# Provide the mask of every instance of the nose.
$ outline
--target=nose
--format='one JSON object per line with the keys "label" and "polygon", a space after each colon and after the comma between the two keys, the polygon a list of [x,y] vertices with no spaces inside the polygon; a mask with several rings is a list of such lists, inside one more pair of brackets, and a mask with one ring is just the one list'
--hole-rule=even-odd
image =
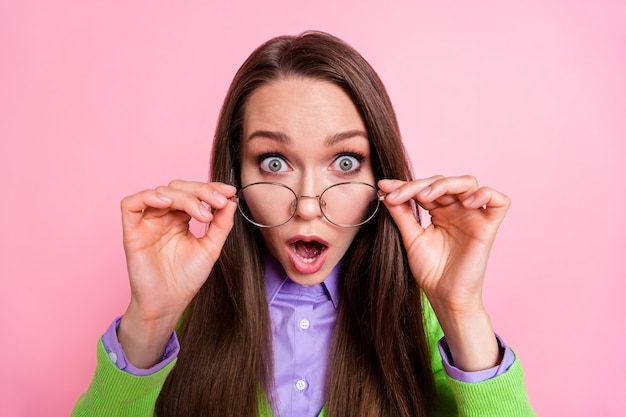
{"label": "nose", "polygon": [[323,216],[320,208],[320,196],[313,196],[299,195],[297,199],[295,215],[296,216],[304,220],[311,220]]}

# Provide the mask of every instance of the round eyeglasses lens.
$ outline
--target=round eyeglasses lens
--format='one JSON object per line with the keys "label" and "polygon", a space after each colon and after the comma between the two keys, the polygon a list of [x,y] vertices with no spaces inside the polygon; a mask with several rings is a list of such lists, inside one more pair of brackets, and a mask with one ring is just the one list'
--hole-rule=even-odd
{"label": "round eyeglasses lens", "polygon": [[372,185],[359,182],[347,182],[337,184],[330,187],[325,190],[320,197],[320,204],[327,219],[336,225],[344,227],[354,227],[365,223],[371,219],[375,214],[379,205],[379,197],[377,191]]}
{"label": "round eyeglasses lens", "polygon": [[[248,185],[241,189],[237,195],[239,211],[250,222],[259,227],[276,227],[287,223],[293,216],[297,207],[298,199],[316,197],[299,197],[288,187],[279,183],[260,182]],[[333,185],[329,187],[318,197],[320,208],[328,221],[340,227],[354,227],[364,224],[374,216],[379,206],[379,198],[376,188],[369,184],[358,182],[347,182]]]}
{"label": "round eyeglasses lens", "polygon": [[241,189],[238,193],[238,206],[241,213],[248,221],[257,226],[262,227],[274,227],[279,226],[289,221],[293,215],[295,208],[296,195],[289,187],[276,183],[269,183],[261,182],[251,184]]}

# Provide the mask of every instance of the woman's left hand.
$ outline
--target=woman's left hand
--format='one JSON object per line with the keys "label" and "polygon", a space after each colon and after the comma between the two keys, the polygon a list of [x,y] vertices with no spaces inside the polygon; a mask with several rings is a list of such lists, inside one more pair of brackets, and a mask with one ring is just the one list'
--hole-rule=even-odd
{"label": "woman's left hand", "polygon": [[[482,305],[482,290],[489,254],[498,230],[510,205],[510,200],[506,195],[487,187],[479,187],[477,180],[472,176],[450,177],[436,176],[407,182],[398,180],[381,180],[378,185],[383,192],[387,193],[384,202],[400,231],[406,248],[412,273],[431,303],[440,321],[457,366],[468,371],[486,367],[498,359],[493,357],[497,347],[489,318]],[[416,219],[410,203],[412,199],[431,214],[431,224],[424,228]],[[481,353],[487,347],[487,353]]]}

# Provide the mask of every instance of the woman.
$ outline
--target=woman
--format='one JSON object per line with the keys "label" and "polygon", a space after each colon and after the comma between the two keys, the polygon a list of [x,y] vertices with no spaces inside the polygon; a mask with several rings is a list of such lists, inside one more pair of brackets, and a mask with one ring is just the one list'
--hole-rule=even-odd
{"label": "woman", "polygon": [[[127,197],[122,203],[124,241],[132,293],[128,310],[105,334],[98,347],[99,360],[92,386],[78,401],[73,415],[268,415],[392,416],[461,415],[534,415],[526,398],[521,367],[511,350],[496,338],[481,299],[486,262],[498,228],[510,204],[506,195],[479,185],[473,177],[412,179],[391,103],[377,74],[357,52],[335,37],[316,31],[296,37],[279,37],[266,42],[247,59],[235,77],[223,105],[213,145],[210,183],[178,181]],[[187,229],[191,217],[208,224],[206,235],[196,239]],[[433,225],[421,227],[413,202],[429,211]],[[180,352],[174,332],[179,322]]]}

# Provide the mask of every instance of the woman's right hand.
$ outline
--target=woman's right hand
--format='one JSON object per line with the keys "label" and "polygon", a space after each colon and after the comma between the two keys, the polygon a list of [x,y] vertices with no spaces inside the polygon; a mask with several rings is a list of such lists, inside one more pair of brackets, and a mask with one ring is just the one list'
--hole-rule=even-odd
{"label": "woman's right hand", "polygon": [[[137,368],[147,368],[159,361],[170,335],[188,304],[206,280],[220,254],[223,245],[232,227],[236,203],[228,199],[237,193],[234,187],[221,183],[205,183],[176,180],[165,186],[139,192],[123,199],[121,203],[124,245],[131,288],[131,300],[118,328],[118,338],[129,361]],[[208,224],[206,235],[199,237],[194,236],[189,229],[190,218]]]}

